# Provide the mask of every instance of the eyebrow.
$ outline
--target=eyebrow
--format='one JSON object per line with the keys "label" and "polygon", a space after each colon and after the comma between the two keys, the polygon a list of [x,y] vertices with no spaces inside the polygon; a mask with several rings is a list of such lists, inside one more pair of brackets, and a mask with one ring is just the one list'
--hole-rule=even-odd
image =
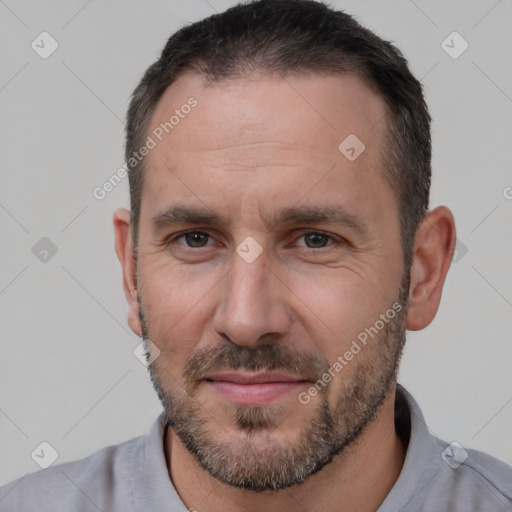
{"label": "eyebrow", "polygon": [[[330,224],[348,227],[364,235],[368,233],[368,225],[359,215],[348,212],[343,205],[317,206],[302,205],[280,209],[277,213],[264,218],[264,224],[269,230],[277,224],[304,224],[308,225],[323,224]],[[182,204],[176,204],[169,207],[164,211],[154,216],[151,220],[151,226],[155,232],[177,224],[199,224],[213,227],[228,226],[232,223],[229,218],[223,214],[217,213],[207,208]]]}

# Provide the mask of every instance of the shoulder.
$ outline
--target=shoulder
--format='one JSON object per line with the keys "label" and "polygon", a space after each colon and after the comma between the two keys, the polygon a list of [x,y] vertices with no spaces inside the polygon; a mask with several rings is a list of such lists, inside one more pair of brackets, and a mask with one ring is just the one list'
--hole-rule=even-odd
{"label": "shoulder", "polygon": [[483,452],[467,448],[456,442],[447,442],[434,436],[428,429],[418,404],[405,388],[399,385],[397,391],[395,422],[397,431],[402,433],[402,438],[408,440],[407,452],[402,471],[398,480],[379,511],[388,512],[399,510],[403,512],[435,511],[466,512],[477,511],[512,512],[512,467],[501,461]]}
{"label": "shoulder", "polygon": [[129,479],[133,477],[132,469],[134,455],[145,436],[141,436],[119,444],[105,447],[83,459],[56,465],[24,476],[0,488],[0,512],[10,512],[32,510],[37,510],[41,512],[61,510],[108,510],[113,500],[128,500],[126,490],[129,486]]}
{"label": "shoulder", "polygon": [[465,448],[456,442],[449,443],[435,438],[436,444],[442,463],[439,471],[432,481],[429,493],[436,500],[443,496],[451,510],[455,511],[482,510],[492,510],[496,512],[507,511],[512,511],[512,467],[501,461],[481,451]]}

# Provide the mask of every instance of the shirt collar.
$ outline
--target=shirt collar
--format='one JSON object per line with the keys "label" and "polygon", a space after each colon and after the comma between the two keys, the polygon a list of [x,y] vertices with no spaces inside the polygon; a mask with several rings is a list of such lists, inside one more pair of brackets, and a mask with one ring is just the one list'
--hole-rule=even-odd
{"label": "shirt collar", "polygon": [[186,507],[179,497],[172,483],[167,467],[164,442],[166,429],[165,412],[163,411],[154,422],[147,436],[140,437],[134,452],[132,474],[136,476],[131,486],[134,505],[134,510],[157,510],[161,512],[188,512]]}
{"label": "shirt collar", "polygon": [[395,407],[395,424],[398,435],[409,432],[409,436],[405,460],[398,479],[379,509],[378,512],[395,512],[402,509],[409,502],[438,474],[442,460],[437,448],[436,439],[428,430],[424,417],[419,406],[410,393],[398,383],[396,392]]}

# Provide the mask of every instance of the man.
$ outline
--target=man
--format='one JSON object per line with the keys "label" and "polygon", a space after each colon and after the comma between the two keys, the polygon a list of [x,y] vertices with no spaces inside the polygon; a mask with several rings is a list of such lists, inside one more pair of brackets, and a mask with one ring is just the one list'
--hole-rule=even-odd
{"label": "man", "polygon": [[512,510],[512,468],[487,455],[430,436],[417,403],[395,380],[407,330],[423,330],[435,317],[454,248],[455,228],[452,214],[444,205],[428,211],[430,179],[430,120],[419,83],[411,74],[400,52],[345,14],[307,0],[262,0],[233,8],[182,29],[170,38],[159,60],[149,68],[134,93],[128,113],[126,155],[130,173],[131,211],[121,209],[115,212],[116,251],[122,266],[131,329],[146,340],[151,379],[165,409],[148,435],[100,451],[83,460],[56,466],[6,485],[0,495],[0,510],[205,511],[428,511]]}

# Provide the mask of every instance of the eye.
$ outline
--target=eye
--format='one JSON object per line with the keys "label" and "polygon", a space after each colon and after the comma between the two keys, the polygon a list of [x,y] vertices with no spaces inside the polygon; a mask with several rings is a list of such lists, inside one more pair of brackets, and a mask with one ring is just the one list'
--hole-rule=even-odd
{"label": "eye", "polygon": [[205,247],[209,239],[210,235],[206,233],[198,231],[189,231],[178,236],[169,241],[169,243],[172,241],[177,241],[181,239],[185,239],[185,244],[180,243],[180,245],[185,245],[191,248],[196,248]]}
{"label": "eye", "polygon": [[[208,233],[197,231],[189,231],[169,238],[166,243],[168,245],[173,242],[177,242],[181,246],[192,249],[206,247],[213,244],[214,240]],[[333,245],[332,241],[336,241],[334,237],[321,232],[307,232],[300,236],[296,241],[297,245],[310,249],[321,249]],[[299,240],[304,240],[304,243],[299,243]],[[179,241],[183,239],[184,242]]]}
{"label": "eye", "polygon": [[312,232],[304,234],[298,240],[305,239],[305,245],[301,245],[313,249],[322,248],[327,246],[327,240],[334,240],[333,237],[323,233],[317,232]]}

